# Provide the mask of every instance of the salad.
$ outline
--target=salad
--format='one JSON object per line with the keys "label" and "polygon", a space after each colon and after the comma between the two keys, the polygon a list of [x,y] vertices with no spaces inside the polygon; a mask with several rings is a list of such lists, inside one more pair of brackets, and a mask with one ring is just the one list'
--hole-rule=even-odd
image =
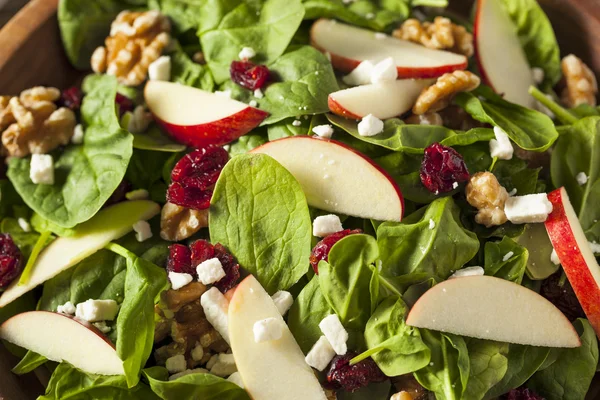
{"label": "salad", "polygon": [[1,164],[0,187],[0,337],[7,349],[22,358],[12,371],[20,375],[44,367],[53,373],[41,399],[226,399],[453,400],[512,399],[584,400],[598,370],[600,325],[599,202],[600,112],[595,74],[576,54],[561,57],[551,24],[535,0],[477,0],[471,19],[451,13],[446,0],[207,0],[60,0],[58,17],[64,48],[72,64],[86,75],[81,84],[67,89],[39,86],[0,99]]}

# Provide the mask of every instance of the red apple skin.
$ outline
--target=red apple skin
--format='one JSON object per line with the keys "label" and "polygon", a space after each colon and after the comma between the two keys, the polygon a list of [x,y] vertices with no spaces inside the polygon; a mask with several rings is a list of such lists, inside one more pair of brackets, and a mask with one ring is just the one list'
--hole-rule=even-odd
{"label": "red apple skin", "polygon": [[346,109],[340,104],[330,95],[328,97],[328,104],[329,110],[333,113],[337,115],[345,118],[358,120],[362,119],[362,117],[350,112]]}
{"label": "red apple skin", "polygon": [[481,11],[486,0],[477,0],[476,11],[476,15],[474,21],[473,33],[474,41],[473,39],[474,49],[474,56],[477,66],[478,71],[483,83],[489,86],[497,93],[497,91],[492,84],[483,66],[483,64],[479,54],[478,47],[478,37],[481,30]]}
{"label": "red apple skin", "polygon": [[268,112],[249,106],[238,113],[219,120],[204,124],[186,126],[173,124],[165,121],[154,115],[154,119],[163,130],[177,142],[193,147],[205,147],[211,145],[224,145],[246,134],[259,125],[269,114]]}
{"label": "red apple skin", "polygon": [[545,222],[545,226],[553,246],[561,262],[562,266],[573,289],[588,319],[600,339],[600,289],[591,273],[589,268],[598,266],[588,266],[583,256],[579,250],[579,246],[574,235],[563,204],[564,201],[569,201],[568,198],[564,198],[566,192],[563,187],[548,194],[548,198],[553,206],[553,210]]}

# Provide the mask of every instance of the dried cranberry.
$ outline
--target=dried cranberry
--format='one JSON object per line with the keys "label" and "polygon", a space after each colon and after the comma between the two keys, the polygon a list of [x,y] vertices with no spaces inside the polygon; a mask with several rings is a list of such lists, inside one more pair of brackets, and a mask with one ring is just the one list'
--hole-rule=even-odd
{"label": "dried cranberry", "polygon": [[18,247],[17,247],[9,234],[0,234],[0,288],[5,288],[20,274],[23,262],[22,261],[23,257]]}
{"label": "dried cranberry", "polygon": [[522,388],[513,389],[508,392],[505,396],[506,400],[544,400],[544,398],[538,395],[534,392],[528,388],[520,387]]}
{"label": "dried cranberry", "polygon": [[456,188],[457,184],[467,181],[469,178],[469,173],[462,157],[457,151],[449,147],[444,146],[438,143],[434,143],[425,149],[424,157],[421,165],[420,176],[421,181],[426,188],[431,192],[435,194],[449,192]]}
{"label": "dried cranberry", "polygon": [[103,206],[109,206],[120,202],[126,200],[126,194],[131,191],[132,187],[131,183],[123,179]]}
{"label": "dried cranberry", "polygon": [[172,182],[167,191],[167,200],[172,203],[185,207],[200,210],[206,209],[209,207],[214,185],[219,177],[221,171],[228,160],[228,153],[220,147],[207,147],[209,148],[198,149],[186,155],[177,162],[171,173]]}
{"label": "dried cranberry", "polygon": [[269,69],[263,65],[257,65],[249,61],[233,61],[230,66],[230,75],[232,80],[239,85],[248,89],[253,90],[259,89],[263,87],[269,78]]}
{"label": "dried cranberry", "polygon": [[318,242],[312,250],[310,258],[310,263],[315,273],[318,274],[318,265],[319,261],[323,260],[328,261],[328,255],[333,245],[343,238],[349,235],[362,233],[362,230],[358,229],[353,230],[347,229],[329,235]]}
{"label": "dried cranberry", "polygon": [[358,354],[349,352],[344,355],[334,357],[327,373],[327,382],[331,389],[337,389],[341,388],[349,392],[353,392],[367,385],[372,382],[382,382],[388,379],[379,368],[375,362],[371,358],[367,358],[353,365],[348,362]]}
{"label": "dried cranberry", "polygon": [[545,279],[542,283],[540,294],[552,303],[571,321],[573,321],[578,318],[586,318],[585,314],[568,280],[566,278],[561,283],[562,271],[560,271]]}
{"label": "dried cranberry", "polygon": [[80,108],[82,103],[83,95],[82,91],[78,87],[74,86],[62,91],[61,96],[59,100],[59,106],[66,107],[74,111],[78,111]]}
{"label": "dried cranberry", "polygon": [[223,293],[224,293],[235,286],[240,278],[239,265],[231,254],[228,253],[224,246],[220,244],[213,245],[205,240],[197,240],[190,245],[191,253],[191,264],[195,266],[211,258],[216,258],[220,261],[226,276],[213,284]]}
{"label": "dried cranberry", "polygon": [[119,107],[119,116],[121,116],[126,112],[130,112],[134,110],[134,104],[131,99],[117,92],[115,100],[116,103]]}
{"label": "dried cranberry", "polygon": [[192,267],[191,262],[191,251],[187,246],[179,244],[174,244],[169,247],[169,255],[166,268],[168,272],[185,273],[195,276],[196,274],[195,268]]}

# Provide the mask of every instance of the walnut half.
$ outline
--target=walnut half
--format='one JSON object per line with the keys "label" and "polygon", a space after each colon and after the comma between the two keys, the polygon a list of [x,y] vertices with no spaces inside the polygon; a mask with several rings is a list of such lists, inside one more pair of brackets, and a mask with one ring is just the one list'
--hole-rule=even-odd
{"label": "walnut half", "polygon": [[487,227],[501,225],[507,221],[504,209],[505,204],[508,194],[505,188],[501,186],[496,177],[491,172],[480,172],[473,175],[470,179],[466,187],[466,197],[469,204],[479,210],[475,218],[476,222]]}
{"label": "walnut half", "polygon": [[450,103],[455,95],[460,92],[467,92],[476,89],[480,84],[480,78],[476,75],[468,71],[457,70],[451,73],[447,73],[440,76],[434,84],[422,91],[413,108],[413,113],[419,115],[429,112],[434,112],[439,111],[447,107]]}
{"label": "walnut half", "polygon": [[208,226],[208,209],[204,210],[195,210],[180,206],[168,202],[162,207],[161,218],[161,230],[160,235],[164,240],[173,241],[180,241],[189,237],[203,228]]}
{"label": "walnut half", "polygon": [[454,24],[448,18],[437,16],[432,23],[427,21],[422,23],[416,19],[409,19],[404,22],[401,27],[397,29],[393,32],[393,36],[399,39],[406,40],[421,44],[429,48],[436,49],[443,49],[451,51],[455,53],[462,54],[468,57],[472,56],[474,52],[473,37],[464,27]]}
{"label": "walnut half", "polygon": [[569,107],[575,107],[582,104],[587,104],[591,106],[597,106],[596,96],[598,92],[598,84],[593,72],[590,69],[581,59],[571,54],[563,58],[561,62],[562,71],[567,85],[561,95],[563,103]]}

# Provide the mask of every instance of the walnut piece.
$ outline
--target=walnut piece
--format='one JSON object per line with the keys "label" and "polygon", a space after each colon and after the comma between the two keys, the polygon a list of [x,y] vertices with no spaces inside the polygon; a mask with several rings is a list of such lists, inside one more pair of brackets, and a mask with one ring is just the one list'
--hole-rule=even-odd
{"label": "walnut piece", "polygon": [[401,392],[396,393],[391,396],[390,400],[413,400],[413,396],[409,393],[405,391],[401,391]]}
{"label": "walnut piece", "polygon": [[413,113],[419,115],[429,112],[434,112],[439,111],[447,107],[451,102],[454,96],[458,93],[471,91],[477,88],[480,83],[480,78],[476,75],[468,71],[463,71],[459,70],[451,73],[447,73],[440,76],[434,84],[422,91],[413,108]]}
{"label": "walnut piece", "polygon": [[[406,374],[390,378],[394,387],[398,392],[403,393],[410,395],[413,400],[422,399],[428,397],[428,393],[426,389],[421,385],[417,381],[412,374]],[[400,393],[396,393],[397,396]]]}
{"label": "walnut piece", "polygon": [[563,103],[569,107],[575,107],[582,104],[587,104],[591,106],[597,106],[596,96],[598,92],[598,84],[593,72],[590,69],[583,61],[574,55],[570,54],[562,59],[561,64],[563,74],[566,82],[566,86],[562,93],[561,99]]}
{"label": "walnut piece", "polygon": [[480,172],[472,175],[466,187],[466,197],[469,204],[479,210],[475,218],[476,222],[487,227],[500,225],[506,222],[507,218],[504,212],[504,207],[508,194],[505,188],[500,185],[496,177],[491,172]]}
{"label": "walnut piece", "polygon": [[450,19],[439,16],[434,19],[433,23],[428,22],[421,23],[418,19],[409,19],[404,22],[401,27],[393,32],[393,36],[399,39],[405,40],[421,44],[432,49],[441,49],[448,50],[455,53],[462,54],[468,57],[472,56],[474,51],[473,40],[473,35],[468,32],[464,27],[452,23]]}
{"label": "walnut piece", "polygon": [[151,10],[144,12],[123,11],[116,17],[111,26],[110,36],[106,38],[105,45],[97,48],[92,55],[91,62],[92,69],[97,73],[105,73],[115,76],[122,84],[130,86],[137,86],[143,83],[147,78],[149,65],[160,57],[164,50],[171,42],[170,32],[171,26],[169,19],[158,11]]}
{"label": "walnut piece", "polygon": [[24,91],[17,97],[0,96],[0,130],[2,134],[2,143],[4,147],[4,152],[10,156],[23,157],[32,154],[46,154],[59,146],[68,144],[73,134],[76,123],[76,117],[72,110],[64,107],[58,109],[55,103],[60,97],[60,90],[50,87],[35,87]]}
{"label": "walnut piece", "polygon": [[189,237],[203,228],[208,226],[208,209],[204,210],[195,210],[180,206],[168,202],[162,207],[161,218],[161,230],[160,235],[164,240],[171,241],[180,241]]}

